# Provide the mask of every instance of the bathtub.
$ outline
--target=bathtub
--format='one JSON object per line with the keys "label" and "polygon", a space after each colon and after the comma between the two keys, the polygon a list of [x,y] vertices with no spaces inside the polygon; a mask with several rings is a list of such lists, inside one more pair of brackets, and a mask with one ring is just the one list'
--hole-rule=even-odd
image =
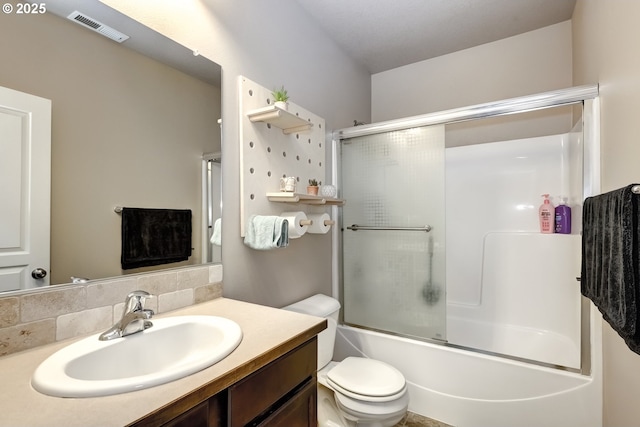
{"label": "bathtub", "polygon": [[459,347],[474,349],[490,353],[510,356],[539,362],[543,364],[560,366],[580,370],[580,342],[573,337],[561,334],[554,331],[509,324],[481,321],[457,317],[447,316],[447,334],[448,342]]}
{"label": "bathtub", "polygon": [[[527,363],[371,331],[347,326],[341,324],[338,328],[334,358],[339,361],[348,356],[364,356],[384,361],[398,368],[406,377],[410,393],[410,411],[459,427],[558,427],[602,427],[602,396],[601,355],[594,351],[591,355],[591,372],[586,375]],[[596,309],[591,305],[591,338],[592,348],[601,348],[601,317]]]}

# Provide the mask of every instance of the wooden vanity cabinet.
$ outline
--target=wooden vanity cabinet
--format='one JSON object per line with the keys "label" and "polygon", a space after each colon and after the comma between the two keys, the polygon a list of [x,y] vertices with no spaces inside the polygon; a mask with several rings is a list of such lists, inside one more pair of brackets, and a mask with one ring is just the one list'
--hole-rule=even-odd
{"label": "wooden vanity cabinet", "polygon": [[315,337],[240,380],[226,389],[218,392],[212,396],[208,396],[201,390],[197,390],[168,406],[134,423],[132,427],[152,426],[171,427],[243,427],[247,426],[266,427],[317,427],[317,338]]}
{"label": "wooden vanity cabinet", "polygon": [[[296,349],[284,355],[230,387],[228,391],[228,427],[261,426],[270,426],[285,425],[289,427],[316,425],[316,405],[317,381],[316,377],[317,361],[317,340],[314,338]],[[288,424],[279,424],[286,420]]]}

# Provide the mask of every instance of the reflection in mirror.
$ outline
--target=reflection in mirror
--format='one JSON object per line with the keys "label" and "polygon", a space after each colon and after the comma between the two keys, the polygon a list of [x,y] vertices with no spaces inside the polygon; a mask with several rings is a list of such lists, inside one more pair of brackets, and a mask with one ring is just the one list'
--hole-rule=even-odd
{"label": "reflection in mirror", "polygon": [[214,263],[221,263],[221,218],[222,210],[221,177],[221,169],[222,157],[220,152],[207,154],[203,155],[203,165],[205,181],[203,198],[206,202],[205,204],[206,230],[208,230],[207,238],[204,242],[203,252],[206,256],[205,262]]}
{"label": "reflection in mirror", "polygon": [[[220,67],[148,29],[161,42],[149,42],[156,45],[179,47],[183,50],[182,64],[187,61],[206,62],[217,82],[201,80],[128,48],[126,42],[120,44],[62,17],[48,13],[25,18],[15,15],[4,16],[0,32],[3,40],[12,40],[0,45],[4,66],[0,68],[0,86],[52,100],[51,165],[51,258],[49,273],[51,284],[70,283],[73,277],[95,279],[219,260],[203,242],[210,239],[210,230],[202,228],[205,181],[201,169],[204,153],[221,152],[220,129],[217,121],[220,116]],[[178,209],[190,209],[192,213],[192,253],[187,261],[123,271],[120,263],[121,247],[121,216],[113,211],[115,206]]]}

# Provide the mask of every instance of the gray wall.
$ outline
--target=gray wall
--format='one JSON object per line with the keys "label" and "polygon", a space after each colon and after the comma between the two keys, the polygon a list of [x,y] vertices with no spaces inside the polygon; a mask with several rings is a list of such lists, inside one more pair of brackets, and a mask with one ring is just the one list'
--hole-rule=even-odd
{"label": "gray wall", "polygon": [[[609,191],[640,181],[640,169],[637,164],[640,157],[640,145],[638,139],[640,128],[638,101],[640,97],[640,58],[637,54],[640,29],[637,22],[640,15],[640,2],[623,0],[600,0],[596,1],[578,1],[573,16],[573,68],[574,84],[599,83],[601,107],[601,156],[602,192]],[[637,397],[640,393],[640,356],[630,350],[608,323],[603,322],[604,426],[638,426],[640,418],[640,407],[637,403]]]}
{"label": "gray wall", "polygon": [[308,235],[292,243],[289,248],[265,252],[254,251],[244,245],[240,236],[240,228],[238,112],[237,76],[242,75],[269,89],[285,85],[293,102],[325,119],[327,131],[349,126],[356,119],[368,121],[370,104],[370,75],[327,37],[295,2],[267,2],[260,0],[227,1],[209,0],[187,4],[175,2],[105,0],[106,3],[220,64],[222,68],[223,126],[223,253],[225,296],[272,306],[281,306],[318,292],[331,293],[331,235]]}

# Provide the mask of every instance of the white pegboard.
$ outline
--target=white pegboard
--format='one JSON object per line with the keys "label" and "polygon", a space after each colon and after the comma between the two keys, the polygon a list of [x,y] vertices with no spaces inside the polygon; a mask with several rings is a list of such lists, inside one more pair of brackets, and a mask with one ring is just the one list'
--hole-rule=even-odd
{"label": "white pegboard", "polygon": [[296,131],[290,134],[285,134],[282,129],[264,122],[252,122],[249,118],[249,114],[272,105],[271,91],[240,75],[239,82],[240,161],[241,211],[241,236],[244,237],[246,222],[251,215],[280,215],[282,211],[297,210],[305,210],[304,207],[280,203],[269,202],[265,194],[279,191],[281,177],[294,176],[297,180],[296,192],[305,194],[309,179],[313,178],[325,182],[325,121],[320,117],[289,101],[288,112],[311,124],[310,129]]}

